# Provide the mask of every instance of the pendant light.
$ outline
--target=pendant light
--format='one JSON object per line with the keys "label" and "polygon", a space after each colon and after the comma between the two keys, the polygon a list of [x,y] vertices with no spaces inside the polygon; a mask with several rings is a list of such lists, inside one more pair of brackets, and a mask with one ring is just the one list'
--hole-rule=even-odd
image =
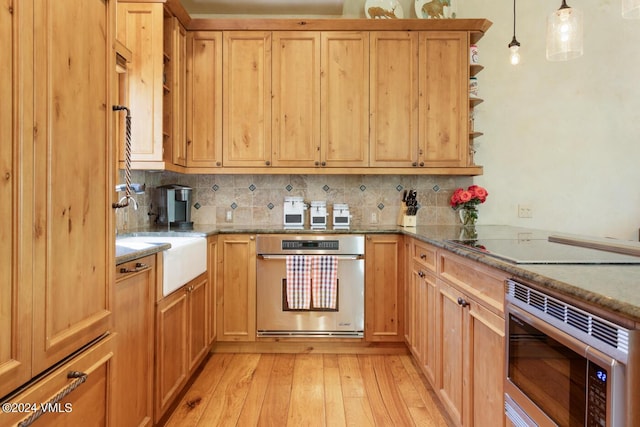
{"label": "pendant light", "polygon": [[520,55],[519,50],[520,44],[516,38],[516,0],[514,0],[513,11],[513,36],[511,41],[508,45],[510,52],[510,62],[513,66],[519,64],[520,60]]}
{"label": "pendant light", "polygon": [[566,0],[562,0],[560,8],[549,15],[547,22],[546,49],[546,56],[549,61],[564,61],[580,57],[583,53],[583,25],[582,12],[566,5]]}
{"label": "pendant light", "polygon": [[628,19],[636,19],[640,18],[640,0],[622,0],[622,17]]}

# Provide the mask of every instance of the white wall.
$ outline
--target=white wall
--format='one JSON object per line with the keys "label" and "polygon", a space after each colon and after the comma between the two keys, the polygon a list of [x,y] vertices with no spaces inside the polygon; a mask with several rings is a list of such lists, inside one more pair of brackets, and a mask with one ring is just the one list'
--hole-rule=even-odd
{"label": "white wall", "polygon": [[[456,4],[459,18],[487,18],[494,24],[479,43],[481,63],[486,67],[478,76],[480,95],[486,101],[476,109],[476,129],[485,133],[477,142],[476,162],[484,166],[484,175],[475,179],[475,183],[487,187],[491,196],[481,208],[479,223],[516,225],[589,235],[637,240],[640,223],[640,53],[640,21],[621,19],[620,0],[571,0],[568,4],[583,11],[585,22],[585,56],[572,61],[556,63],[545,60],[546,16],[559,7],[562,1],[517,0],[517,38],[521,44],[522,63],[515,67],[509,64],[507,46],[513,36],[513,2],[509,0],[453,0]],[[345,0],[345,17],[362,13],[364,0]],[[533,218],[517,218],[518,203],[532,206]],[[412,0],[400,1],[406,17],[415,17]]]}
{"label": "white wall", "polygon": [[[479,76],[480,95],[486,100],[477,110],[476,127],[486,134],[478,140],[476,161],[485,166],[485,174],[474,181],[490,190],[490,199],[481,208],[480,223],[502,223],[593,235],[637,240],[640,223],[640,167],[640,21],[624,20],[620,14],[620,0],[602,0],[570,1],[569,5],[582,9],[585,20],[585,56],[572,61],[555,63],[545,60],[545,36],[547,15],[559,7],[560,1],[517,0],[517,36],[521,44],[522,62],[517,66],[509,65],[507,45],[513,34],[513,2],[508,0],[468,0],[459,2],[459,17],[486,17],[494,24],[479,43],[481,61],[486,68]],[[533,219],[521,219],[516,216],[519,202],[533,207]]]}

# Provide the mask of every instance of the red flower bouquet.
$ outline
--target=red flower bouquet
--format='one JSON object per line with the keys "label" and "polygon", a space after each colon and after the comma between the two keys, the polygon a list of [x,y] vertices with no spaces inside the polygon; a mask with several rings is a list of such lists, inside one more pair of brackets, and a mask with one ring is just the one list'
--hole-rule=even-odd
{"label": "red flower bouquet", "polygon": [[460,215],[464,226],[473,226],[478,218],[477,211],[477,206],[480,204],[485,202],[488,195],[487,189],[476,185],[471,185],[467,189],[459,188],[455,190],[450,200],[450,204],[454,210],[460,210]]}

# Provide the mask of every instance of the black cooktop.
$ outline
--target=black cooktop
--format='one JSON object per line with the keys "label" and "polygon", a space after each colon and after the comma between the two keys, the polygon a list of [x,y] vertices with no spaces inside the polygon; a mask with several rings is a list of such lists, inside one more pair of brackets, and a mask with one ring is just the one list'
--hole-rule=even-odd
{"label": "black cooktop", "polygon": [[482,239],[460,240],[455,239],[445,241],[450,243],[516,264],[640,264],[640,257],[553,242],[543,239]]}

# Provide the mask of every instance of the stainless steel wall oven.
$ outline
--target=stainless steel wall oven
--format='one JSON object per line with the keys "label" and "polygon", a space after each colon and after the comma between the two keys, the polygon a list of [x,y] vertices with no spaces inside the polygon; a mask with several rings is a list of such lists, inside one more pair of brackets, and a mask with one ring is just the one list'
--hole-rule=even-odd
{"label": "stainless steel wall oven", "polygon": [[637,331],[630,330],[513,280],[508,280],[506,288],[506,310],[507,328],[505,402],[505,412],[515,426],[628,426],[627,407],[630,401],[627,372],[627,366],[631,353],[637,351],[630,348],[637,336]]}
{"label": "stainless steel wall oven", "polygon": [[[364,236],[347,234],[330,235],[318,234],[283,234],[281,235],[258,235],[256,239],[257,263],[257,304],[256,308],[257,336],[262,337],[331,337],[362,338],[364,329]],[[307,308],[302,308],[297,305],[292,306],[287,292],[291,284],[288,280],[287,258],[306,258],[310,261],[322,257],[332,257],[335,261],[333,268],[336,274],[335,289],[335,300],[333,305],[320,304],[311,297]]]}

